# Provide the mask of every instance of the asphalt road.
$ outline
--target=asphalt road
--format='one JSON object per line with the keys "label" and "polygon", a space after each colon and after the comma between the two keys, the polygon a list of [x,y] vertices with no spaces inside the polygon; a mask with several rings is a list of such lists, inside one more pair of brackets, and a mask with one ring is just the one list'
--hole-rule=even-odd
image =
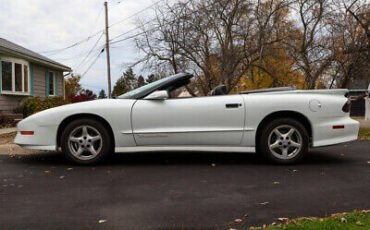
{"label": "asphalt road", "polygon": [[[275,166],[261,162],[251,154],[219,153],[158,153],[136,154],[118,154],[105,164],[93,167],[84,167],[72,165],[57,153],[12,157],[5,155],[0,156],[0,229],[132,229],[226,229],[231,228],[242,229],[246,227],[272,223],[277,217],[325,216],[333,213],[370,208],[370,141],[359,141],[343,145],[329,147],[312,150],[308,159],[302,164],[291,166]],[[234,219],[242,219],[242,223],[235,223]],[[107,220],[103,224],[98,221]]]}

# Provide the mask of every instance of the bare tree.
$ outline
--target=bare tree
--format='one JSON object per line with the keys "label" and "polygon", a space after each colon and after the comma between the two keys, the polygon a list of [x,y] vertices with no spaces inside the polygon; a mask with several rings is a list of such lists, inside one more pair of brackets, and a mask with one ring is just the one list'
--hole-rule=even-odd
{"label": "bare tree", "polygon": [[157,17],[153,22],[143,27],[143,35],[137,39],[137,47],[146,54],[144,61],[154,66],[165,66],[175,73],[179,71],[191,71],[197,76],[195,87],[205,95],[214,87],[220,84],[225,84],[230,91],[239,83],[240,79],[251,66],[263,58],[265,51],[273,44],[284,39],[277,34],[270,36],[279,22],[274,16],[289,6],[291,0],[274,0],[264,1],[242,0],[213,0],[209,1],[189,0],[172,5],[166,4],[156,8]]}
{"label": "bare tree", "polygon": [[368,77],[370,60],[369,57],[370,47],[368,29],[370,23],[363,18],[370,17],[369,2],[356,0],[348,1],[349,0],[340,2],[334,1],[332,2],[336,9],[332,11],[330,18],[328,20],[331,43],[331,49],[335,54],[335,58],[332,70],[332,81],[331,86],[335,83],[337,87],[343,88],[348,86],[349,82],[354,80]]}
{"label": "bare tree", "polygon": [[290,43],[291,53],[296,62],[297,68],[303,72],[305,76],[305,84],[306,88],[311,89],[315,88],[317,81],[325,72],[330,66],[333,60],[334,56],[333,52],[329,49],[325,35],[326,25],[324,21],[330,8],[328,0],[297,0],[296,4],[294,5],[297,24],[293,29],[296,31],[296,36],[293,42]]}

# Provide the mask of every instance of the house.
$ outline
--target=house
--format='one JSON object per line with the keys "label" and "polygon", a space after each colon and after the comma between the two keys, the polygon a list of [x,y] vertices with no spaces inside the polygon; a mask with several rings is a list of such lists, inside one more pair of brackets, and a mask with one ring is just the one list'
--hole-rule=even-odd
{"label": "house", "polygon": [[72,72],[71,68],[25,48],[0,37],[0,114],[11,113],[16,109],[25,98],[32,97],[40,97],[42,98],[54,96],[64,96],[64,83],[63,72]]}
{"label": "house", "polygon": [[[348,83],[349,94],[348,96],[358,97],[358,96],[366,94],[368,90],[367,89],[370,85],[370,79],[369,77],[367,78],[363,78],[352,80]],[[355,116],[364,117],[366,112],[366,108],[365,103],[366,103],[366,99],[362,99],[364,100],[358,100],[353,102],[351,108],[350,114],[351,116]]]}

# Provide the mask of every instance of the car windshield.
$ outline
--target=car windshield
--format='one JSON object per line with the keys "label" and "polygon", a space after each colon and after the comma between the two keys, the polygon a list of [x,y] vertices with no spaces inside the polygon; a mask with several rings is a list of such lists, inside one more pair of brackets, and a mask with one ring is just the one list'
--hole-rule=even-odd
{"label": "car windshield", "polygon": [[121,95],[117,98],[125,99],[123,98],[128,98],[145,91],[146,90],[156,86],[169,79],[170,78],[165,78],[158,80],[149,84],[145,85],[141,87],[128,92]]}

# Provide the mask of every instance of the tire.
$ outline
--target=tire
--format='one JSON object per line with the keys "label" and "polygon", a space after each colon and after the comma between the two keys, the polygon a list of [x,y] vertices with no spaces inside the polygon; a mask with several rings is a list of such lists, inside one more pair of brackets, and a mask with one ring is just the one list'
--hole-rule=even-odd
{"label": "tire", "polygon": [[65,127],[62,133],[61,138],[61,147],[63,152],[68,159],[75,163],[84,165],[93,164],[100,162],[109,155],[112,149],[112,143],[111,138],[107,129],[99,122],[93,119],[79,119],[73,121]]}
{"label": "tire", "polygon": [[281,164],[292,164],[297,163],[303,160],[306,155],[308,151],[309,141],[309,136],[307,131],[305,127],[298,121],[294,119],[288,118],[281,118],[272,121],[265,126],[264,126],[259,139],[258,148],[260,153],[263,157],[271,162]]}

